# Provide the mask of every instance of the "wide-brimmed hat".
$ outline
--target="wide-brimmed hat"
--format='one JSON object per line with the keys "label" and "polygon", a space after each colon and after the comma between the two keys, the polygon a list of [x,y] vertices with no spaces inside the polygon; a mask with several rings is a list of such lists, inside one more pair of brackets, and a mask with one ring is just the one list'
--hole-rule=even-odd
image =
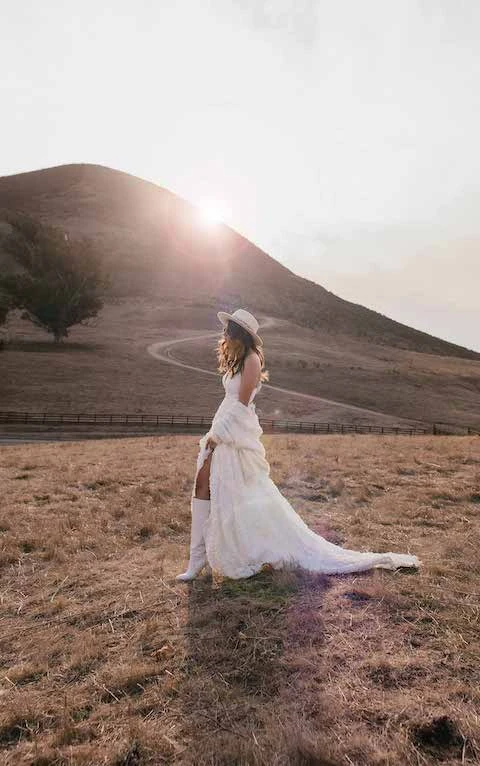
{"label": "wide-brimmed hat", "polygon": [[263,345],[263,339],[256,333],[259,327],[259,323],[251,313],[243,309],[238,309],[232,314],[222,311],[217,312],[217,316],[225,328],[230,320],[235,322],[252,335],[255,341],[259,345]]}

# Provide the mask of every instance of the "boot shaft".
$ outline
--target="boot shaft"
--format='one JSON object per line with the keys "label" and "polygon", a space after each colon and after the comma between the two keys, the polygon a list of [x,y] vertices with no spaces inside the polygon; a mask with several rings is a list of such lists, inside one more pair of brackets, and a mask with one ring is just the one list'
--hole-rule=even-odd
{"label": "boot shaft", "polygon": [[191,504],[191,529],[190,552],[189,562],[187,571],[181,575],[177,576],[176,580],[189,580],[194,578],[203,568],[207,562],[203,529],[210,512],[210,500],[192,497]]}

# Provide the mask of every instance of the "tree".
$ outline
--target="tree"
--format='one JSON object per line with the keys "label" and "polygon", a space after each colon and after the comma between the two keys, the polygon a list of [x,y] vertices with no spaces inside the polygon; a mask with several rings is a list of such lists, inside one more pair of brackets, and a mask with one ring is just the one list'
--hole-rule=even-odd
{"label": "tree", "polygon": [[108,285],[108,280],[103,272],[100,260],[91,242],[86,239],[73,240],[59,228],[44,225],[30,217],[18,214],[7,213],[2,216],[10,225],[10,232],[3,238],[2,249],[12,257],[17,267],[17,271],[0,279],[0,287],[6,291],[15,307],[24,310],[24,317],[53,335],[56,343],[68,336],[70,327],[84,323],[89,319],[96,316],[103,306],[102,295]]}
{"label": "tree", "polygon": [[[12,307],[11,300],[7,294],[0,289],[0,326],[5,323],[7,316],[9,312]],[[5,339],[0,337],[0,351],[4,349],[5,343]]]}
{"label": "tree", "polygon": [[11,308],[11,300],[8,295],[0,290],[0,325],[4,324],[6,320],[8,313]]}

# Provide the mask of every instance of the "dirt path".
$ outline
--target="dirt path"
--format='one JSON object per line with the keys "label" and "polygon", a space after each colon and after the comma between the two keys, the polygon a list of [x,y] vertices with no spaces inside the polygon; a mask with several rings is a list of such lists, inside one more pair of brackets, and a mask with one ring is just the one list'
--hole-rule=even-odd
{"label": "dirt path", "polygon": [[[180,361],[171,355],[171,348],[180,344],[196,340],[201,340],[218,336],[219,332],[215,331],[204,334],[199,334],[176,340],[170,340],[158,342],[151,344],[147,347],[147,352],[154,357],[162,361],[199,372],[219,377],[218,373],[213,371],[197,367]],[[262,383],[262,389],[266,388],[280,393],[303,398],[308,399],[318,404],[325,404],[343,407],[358,413],[375,415],[376,417],[383,416],[398,423],[404,420],[403,418],[396,418],[388,413],[381,412],[318,396],[280,387],[265,383]],[[261,330],[275,326],[280,323],[273,317],[265,317],[259,326]]]}

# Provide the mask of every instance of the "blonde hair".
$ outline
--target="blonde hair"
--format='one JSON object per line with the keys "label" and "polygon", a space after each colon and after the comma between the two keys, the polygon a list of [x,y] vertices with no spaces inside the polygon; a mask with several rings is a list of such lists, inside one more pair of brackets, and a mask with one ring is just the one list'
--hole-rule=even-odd
{"label": "blonde hair", "polygon": [[265,369],[265,357],[261,346],[256,343],[253,336],[236,323],[230,320],[228,324],[230,337],[221,336],[218,341],[216,347],[216,351],[218,363],[218,371],[222,373],[230,372],[232,376],[243,369],[245,359],[251,349],[259,356],[261,364],[261,369],[260,382],[267,382],[269,379],[269,371]]}

